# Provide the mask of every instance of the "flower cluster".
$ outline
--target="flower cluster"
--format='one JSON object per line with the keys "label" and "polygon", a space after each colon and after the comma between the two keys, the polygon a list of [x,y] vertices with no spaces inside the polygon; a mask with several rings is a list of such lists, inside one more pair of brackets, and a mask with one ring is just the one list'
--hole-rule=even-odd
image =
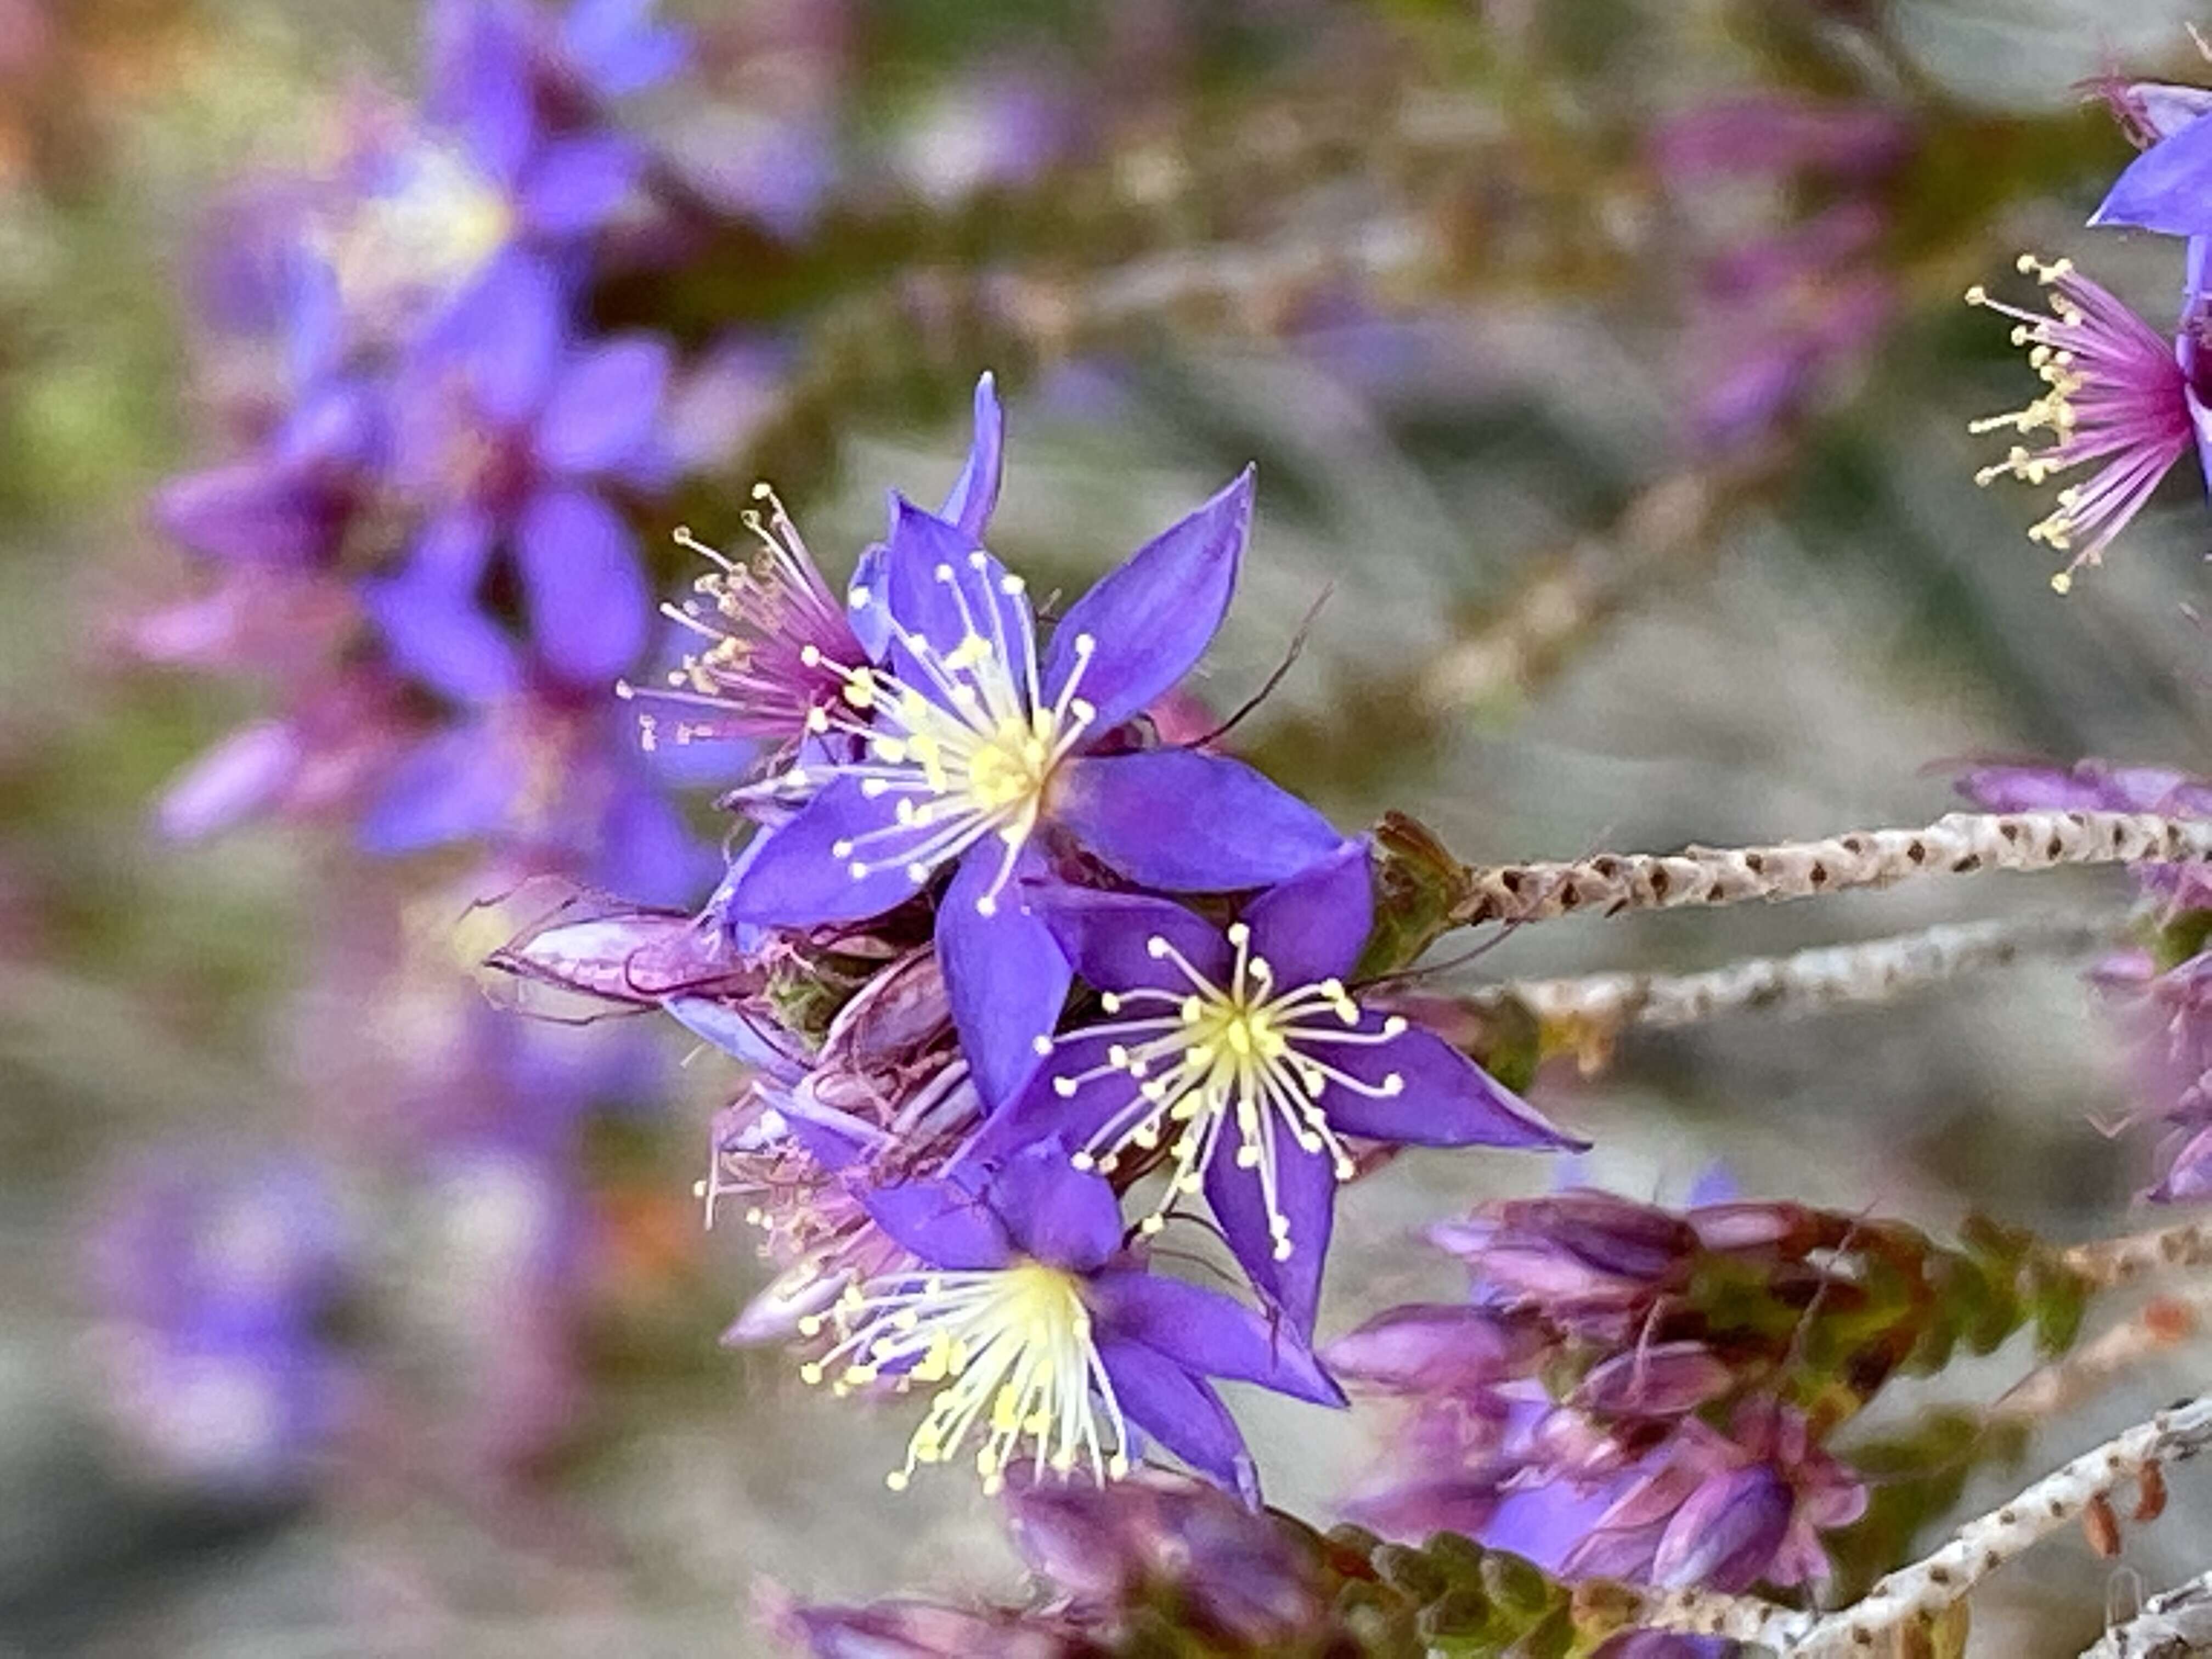
{"label": "flower cluster", "polygon": [[603,695],[650,642],[651,593],[623,510],[665,489],[678,465],[667,426],[677,370],[671,343],[645,331],[599,336],[585,320],[590,286],[611,236],[647,206],[649,155],[611,120],[612,102],[665,79],[683,64],[685,43],[641,4],[579,0],[559,18],[506,0],[443,0],[433,9],[428,85],[420,112],[376,107],[356,116],[344,158],[329,176],[264,184],[220,219],[202,296],[223,361],[282,364],[232,398],[243,455],[171,482],[154,504],[162,530],[216,573],[214,592],[138,624],[139,648],[155,659],[264,673],[283,685],[290,705],[225,741],[174,787],[163,817],[174,831],[198,834],[265,810],[340,811],[357,819],[363,844],[384,854],[481,837],[523,859],[650,900],[690,897],[705,872]]}
{"label": "flower cluster", "polygon": [[[750,563],[721,558],[684,616],[708,639],[664,691],[635,690],[656,738],[741,732],[767,746],[760,772],[726,799],[756,824],[702,920],[726,954],[718,984],[659,998],[692,1030],[752,1067],[744,1096],[716,1122],[707,1199],[740,1195],[785,1271],[734,1328],[740,1339],[793,1331],[815,1346],[805,1374],[842,1389],[933,1390],[895,1484],[971,1446],[988,1486],[1022,1461],[1033,1473],[1124,1473],[1139,1431],[1217,1480],[1250,1491],[1249,1461],[1206,1378],[1239,1377],[1319,1401],[1340,1398],[1310,1353],[1336,1194],[1370,1143],[1555,1148],[1572,1145],[1440,1037],[1359,994],[1355,975],[1375,926],[1372,852],[1248,766],[1205,746],[1168,744],[1147,714],[1195,664],[1226,611],[1250,526],[1249,472],[1133,555],[1042,630],[1024,583],[981,545],[1000,486],[1002,418],[987,376],[966,469],[939,513],[894,496],[887,538],[865,553],[841,602],[773,495],[747,521],[762,545]],[[659,940],[669,920],[640,914],[517,942],[514,964],[578,988],[642,1000],[620,952]],[[1258,1309],[1151,1271],[1150,1242],[1200,1203],[1252,1286]]]}
{"label": "flower cluster", "polygon": [[[2166,1131],[2157,1152],[2157,1178],[2144,1196],[2156,1203],[2196,1202],[2212,1195],[2212,952],[2203,948],[2212,930],[2212,889],[2199,866],[2152,866],[2137,877],[2153,905],[2151,937],[2141,945],[2112,953],[2098,964],[2094,975],[2143,1029],[2144,1093],[2155,1103],[2149,1114]],[[2024,807],[2160,812],[2187,818],[2212,815],[2212,781],[2168,769],[2112,766],[2086,761],[2070,769],[2029,763],[1991,763],[1972,769],[1959,781],[1963,794],[1996,811]]]}
{"label": "flower cluster", "polygon": [[1966,299],[2014,319],[2013,343],[2029,348],[2029,359],[2047,390],[2021,410],[1974,422],[1975,432],[2009,430],[2026,439],[2045,437],[2039,448],[2021,442],[1977,476],[1983,484],[2007,476],[2039,485],[2057,476],[2087,467],[2087,478],[2060,489],[2054,510],[2032,527],[2030,538],[2071,557],[2051,586],[2064,593],[2081,567],[2095,565],[2175,465],[2193,449],[2204,461],[2206,259],[2212,216],[2203,205],[2212,177],[2212,125],[2200,119],[2212,106],[2212,95],[2199,88],[2154,83],[2114,83],[2106,94],[2117,117],[2142,152],[2117,180],[2090,222],[2094,226],[2135,228],[2185,239],[2184,294],[2179,321],[2171,331],[2155,328],[2065,259],[2047,263],[2023,255],[2019,267],[2046,289],[2047,311],[2037,313],[1995,300],[1978,283]]}
{"label": "flower cluster", "polygon": [[1571,1188],[1545,1198],[1495,1203],[1431,1236],[1469,1266],[1474,1293],[1466,1304],[1413,1305],[1388,1311],[1328,1347],[1325,1359],[1351,1385],[1407,1401],[1410,1416],[1395,1443],[1404,1476],[1359,1500],[1354,1513],[1397,1536],[1446,1528],[1524,1554],[1550,1571],[1729,1591],[1826,1580],[1831,1569],[1820,1534],[1856,1520],[1866,1505],[1866,1486],[1827,1442],[1895,1374],[1939,1366],[1960,1342],[1984,1352],[2030,1318],[2055,1340],[2079,1314],[2081,1286],[2021,1237],[1980,1226],[1959,1250],[1942,1249],[1905,1225],[1778,1203],[1717,1200],[1679,1212],[1592,1190]]}

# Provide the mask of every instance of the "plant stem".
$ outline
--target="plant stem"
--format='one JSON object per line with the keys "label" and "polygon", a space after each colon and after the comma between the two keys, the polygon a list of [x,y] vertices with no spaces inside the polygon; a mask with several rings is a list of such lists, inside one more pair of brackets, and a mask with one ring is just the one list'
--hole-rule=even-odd
{"label": "plant stem", "polygon": [[1626,911],[1794,900],[1848,889],[1884,887],[1923,874],[1966,874],[1985,869],[2033,871],[2075,865],[2185,863],[2212,860],[2212,823],[2141,813],[2038,811],[2011,813],[1952,813],[1923,828],[1855,831],[1814,841],[1728,848],[1694,846],[1673,854],[1606,854],[1581,860],[1469,867],[1463,872],[1464,892],[1450,913],[1455,925],[1528,922],[1589,910],[1612,915]]}

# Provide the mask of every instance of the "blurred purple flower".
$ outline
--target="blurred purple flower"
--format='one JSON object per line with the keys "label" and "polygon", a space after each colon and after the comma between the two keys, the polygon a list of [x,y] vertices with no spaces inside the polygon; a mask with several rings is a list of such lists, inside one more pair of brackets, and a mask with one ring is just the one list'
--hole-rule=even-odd
{"label": "blurred purple flower", "polygon": [[599,492],[606,483],[657,483],[656,425],[673,355],[665,341],[641,333],[586,344],[571,339],[564,288],[550,267],[529,258],[507,258],[450,313],[404,370],[394,395],[395,474],[431,507],[402,571],[368,584],[363,601],[400,666],[458,702],[478,704],[510,694],[523,683],[526,662],[477,599],[495,550],[507,547],[517,578],[533,659],[561,682],[580,687],[608,686],[644,647],[652,601],[628,526]]}
{"label": "blurred purple flower", "polygon": [[103,1321],[95,1345],[119,1431],[167,1477],[238,1495],[265,1495],[296,1488],[346,1422],[351,1374],[328,1328],[351,1271],[352,1246],[331,1188],[313,1164],[279,1156],[234,1161],[202,1152],[173,1150],[123,1182],[93,1240],[93,1285]]}

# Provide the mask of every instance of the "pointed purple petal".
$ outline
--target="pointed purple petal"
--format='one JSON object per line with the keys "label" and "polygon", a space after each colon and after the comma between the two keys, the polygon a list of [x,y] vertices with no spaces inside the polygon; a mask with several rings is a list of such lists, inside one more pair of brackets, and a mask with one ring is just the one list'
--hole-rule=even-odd
{"label": "pointed purple petal", "polygon": [[[1316,1058],[1378,1089],[1390,1087],[1388,1079],[1397,1077],[1396,1093],[1381,1098],[1332,1083],[1320,1102],[1333,1128],[1365,1138],[1400,1144],[1444,1146],[1474,1145],[1551,1150],[1583,1149],[1589,1144],[1553,1127],[1460,1052],[1425,1030],[1408,1026],[1396,1038],[1377,1043],[1314,1042],[1310,1049]],[[1358,1024],[1363,1032],[1380,1032],[1382,1018],[1370,1012]]]}
{"label": "pointed purple petal", "polygon": [[721,1051],[787,1084],[795,1084],[805,1074],[801,1057],[790,1053],[779,1032],[763,1018],[707,996],[672,998],[661,1004],[665,1011],[691,1033]]}
{"label": "pointed purple petal", "polygon": [[1340,850],[1265,892],[1245,908],[1243,918],[1251,928],[1251,951],[1273,967],[1276,984],[1285,990],[1348,975],[1358,960],[1372,927],[1373,899],[1369,852],[1364,839],[1346,842]]}
{"label": "pointed purple petal", "polygon": [[574,357],[561,371],[538,423],[534,443],[540,463],[555,471],[579,475],[604,472],[616,467],[641,449],[652,436],[671,373],[673,356],[666,341],[653,335],[634,335],[609,342]]}
{"label": "pointed purple petal", "polygon": [[715,854],[695,837],[674,803],[635,778],[617,790],[602,820],[593,884],[605,892],[639,903],[678,905],[694,902],[714,884],[718,862]]}
{"label": "pointed purple petal", "polygon": [[1001,848],[992,837],[964,857],[939,906],[935,931],[936,945],[963,1053],[988,1105],[1012,1099],[1039,1066],[1038,1039],[1048,1036],[1058,1022],[1070,981],[1070,968],[1049,928],[1022,902],[1019,884],[1009,881],[994,900],[988,915],[978,909],[997,878]]}
{"label": "pointed purple petal", "polygon": [[2166,234],[2191,236],[2212,233],[2212,121],[2198,119],[2142,153],[2123,171],[2088,222],[2093,226],[2131,226]]}
{"label": "pointed purple petal", "polygon": [[1116,872],[1136,882],[1168,891],[1224,891],[1266,885],[1286,879],[1340,849],[1345,838],[1316,811],[1240,762],[1188,750],[1164,749],[1063,763],[1047,801],[1054,819]]}
{"label": "pointed purple petal", "polygon": [[[1054,702],[1080,664],[1079,696],[1097,709],[1095,730],[1105,731],[1127,720],[1182,679],[1210,643],[1227,609],[1250,524],[1254,474],[1249,467],[1234,483],[1105,576],[1068,611],[1054,629],[1043,663],[1044,696]],[[1088,662],[1081,660],[1078,641],[1092,641]]]}
{"label": "pointed purple petal", "polygon": [[837,851],[840,843],[893,823],[894,804],[889,798],[867,799],[857,780],[842,779],[830,784],[793,818],[776,830],[729,887],[722,911],[729,921],[795,927],[862,920],[890,910],[912,896],[921,885],[896,861],[857,878],[850,872],[851,853]]}
{"label": "pointed purple petal", "polygon": [[438,581],[412,574],[364,586],[360,596],[363,608],[384,637],[386,651],[397,668],[458,702],[488,704],[514,694],[521,685],[522,673],[516,649],[503,630],[478,608],[467,591],[456,592]]}
{"label": "pointed purple petal", "polygon": [[1113,1387],[1115,1401],[1128,1421],[1196,1470],[1255,1504],[1258,1501],[1257,1474],[1236,1423],[1212,1389],[1171,1361],[1146,1346],[1101,1335],[1097,1344],[1100,1358]]}
{"label": "pointed purple petal", "polygon": [[1188,1283],[1137,1270],[1118,1269],[1099,1275],[1090,1294],[1101,1332],[1152,1348],[1188,1370],[1221,1378],[1252,1382],[1300,1400],[1332,1407],[1346,1404],[1344,1394],[1322,1368],[1306,1345],[1280,1322],[1269,1321],[1232,1298]]}
{"label": "pointed purple petal", "polygon": [[582,236],[599,228],[623,205],[644,171],[645,156],[631,141],[614,134],[596,134],[554,141],[540,149],[531,160],[520,187],[519,204],[525,223],[543,235],[556,238]]}
{"label": "pointed purple petal", "polygon": [[1016,1248],[1039,1261],[1086,1274],[1093,1271],[1120,1248],[1123,1233],[1120,1206],[1112,1188],[1102,1177],[1073,1169],[1064,1146],[1048,1145],[1033,1147],[1008,1160],[990,1182],[989,1199]]}
{"label": "pointed purple petal", "polygon": [[1279,1261],[1258,1170],[1237,1167],[1235,1152],[1240,1141],[1232,1128],[1224,1131],[1204,1175],[1206,1195],[1228,1244],[1261,1294],[1278,1308],[1292,1330],[1309,1340],[1315,1325],[1323,1267],[1331,1236],[1337,1178],[1333,1160],[1326,1152],[1307,1152],[1272,1119],[1267,1130],[1273,1137],[1277,1181],[1276,1202],[1289,1224],[1289,1255]]}
{"label": "pointed purple petal", "polygon": [[580,489],[544,490],[527,503],[515,528],[516,550],[534,647],[549,667],[571,684],[607,685],[634,661],[647,641],[651,599],[629,529],[597,496]]}
{"label": "pointed purple petal", "polygon": [[[1006,591],[1009,573],[967,532],[900,497],[894,497],[895,520],[883,562],[890,612],[897,628],[925,642],[939,657],[952,653],[973,633],[1000,650],[1015,687],[1027,685],[1034,646],[1034,623],[1024,596]],[[895,642],[891,657],[896,664],[906,656],[908,647]],[[931,681],[916,673],[908,678],[927,689]]]}
{"label": "pointed purple petal", "polygon": [[[1056,1141],[1065,1149],[1082,1149],[1115,1116],[1135,1100],[1137,1084],[1126,1072],[1106,1069],[1104,1061],[1112,1038],[1085,1036],[1080,1031],[1056,1041],[1051,1055],[1042,1060],[1021,1094],[994,1113],[970,1144],[974,1156],[986,1159],[1001,1158],[1031,1146]],[[1056,1084],[1094,1072],[1099,1073],[1064,1094]]]}
{"label": "pointed purple petal", "polygon": [[899,1245],[930,1265],[955,1271],[1005,1267],[1012,1258],[1012,1245],[1003,1225],[980,1196],[962,1183],[948,1180],[914,1182],[861,1193],[861,1201],[876,1224]]}
{"label": "pointed purple petal", "polygon": [[969,538],[979,541],[986,532],[999,496],[1002,475],[1003,418],[993,375],[987,372],[979,379],[974,394],[973,434],[970,451],[963,471],[944,502],[939,516],[959,527]]}
{"label": "pointed purple petal", "polygon": [[1029,889],[1030,909],[1041,915],[1075,971],[1091,986],[1104,991],[1122,991],[1147,988],[1187,993],[1194,987],[1169,955],[1153,955],[1149,942],[1163,938],[1212,984],[1220,985],[1227,977],[1231,964],[1231,950],[1217,928],[1182,905],[1143,895],[1107,892],[1057,883]]}
{"label": "pointed purple petal", "polygon": [[497,258],[439,323],[425,349],[435,359],[449,359],[459,368],[484,416],[501,423],[520,423],[536,412],[547,394],[558,363],[566,330],[561,287],[550,268],[532,256],[513,252]]}
{"label": "pointed purple petal", "polygon": [[234,731],[195,759],[165,787],[158,801],[157,819],[162,835],[178,841],[193,841],[228,828],[276,803],[298,772],[302,757],[299,735],[288,722],[263,721]]}
{"label": "pointed purple petal", "polygon": [[871,661],[882,662],[889,647],[892,629],[888,601],[887,546],[877,542],[864,550],[856,563],[848,590],[848,622]]}
{"label": "pointed purple petal", "polygon": [[270,564],[305,564],[318,562],[331,549],[334,520],[320,495],[295,471],[264,458],[178,477],[162,486],[153,500],[152,514],[160,529],[186,549],[210,557]]}
{"label": "pointed purple petal", "polygon": [[432,84],[426,101],[436,119],[459,128],[478,167],[502,185],[514,184],[537,137],[537,124],[529,79],[528,46],[521,20],[512,9],[480,3],[441,7],[433,34]]}

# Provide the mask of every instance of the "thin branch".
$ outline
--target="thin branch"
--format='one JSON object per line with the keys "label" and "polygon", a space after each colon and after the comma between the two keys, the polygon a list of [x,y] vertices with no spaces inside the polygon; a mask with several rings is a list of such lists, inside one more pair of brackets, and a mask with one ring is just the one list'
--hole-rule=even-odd
{"label": "thin branch", "polygon": [[1611,915],[1626,911],[1791,900],[1852,888],[1880,888],[1924,874],[1962,874],[1986,869],[2033,871],[2073,865],[2170,864],[2212,860],[2212,823],[2137,813],[2040,811],[1990,814],[1952,813],[1923,828],[1856,831],[1820,840],[1730,849],[1694,846],[1674,854],[1602,854],[1583,860],[1468,868],[1465,892],[1451,914],[1457,925],[1540,920],[1585,910]]}
{"label": "thin branch", "polygon": [[2209,1572],[2151,1599],[2135,1617],[2116,1626],[2082,1656],[2082,1659],[2187,1659],[2188,1656],[2212,1653],[2212,1572]]}
{"label": "thin branch", "polygon": [[2120,1238],[2083,1243],[2069,1248],[2062,1257],[2065,1265],[2101,1287],[2120,1284],[2156,1271],[2212,1265],[2212,1219],[2197,1219]]}
{"label": "thin branch", "polygon": [[1489,1013],[1517,1000],[1545,1023],[1608,1035],[1631,1025],[1662,1030],[1689,1026],[1731,1011],[1755,1009],[1796,1015],[1838,1006],[1880,1003],[1977,971],[2008,965],[2026,957],[2074,956],[2110,941],[2118,927],[2118,918],[2030,917],[2024,919],[1937,925],[1910,933],[1811,949],[1784,956],[1747,958],[1715,969],[1680,974],[1613,972],[1556,979],[1511,981],[1479,988],[1461,1000],[1469,1008]]}
{"label": "thin branch", "polygon": [[1929,1556],[1882,1579],[1858,1603],[1826,1615],[1782,1607],[1751,1598],[1669,1591],[1641,1598],[1631,1618],[1645,1627],[1728,1638],[1803,1658],[1875,1652],[1884,1635],[1918,1618],[1939,1613],[1969,1593],[1975,1585],[2044,1538],[2075,1522],[2093,1503],[2140,1479],[2150,1466],[2187,1460],[2212,1444],[2212,1394],[2179,1404],[2033,1484],[2008,1504],[1966,1524]]}
{"label": "thin branch", "polygon": [[2028,1375],[1990,1406],[1988,1417],[1992,1425],[2030,1425],[2064,1415],[2098,1395],[2112,1382],[2133,1372],[2142,1362],[2168,1352],[2194,1336],[2212,1317],[2212,1286],[2191,1285],[2175,1293],[2156,1297],[2130,1317]]}

